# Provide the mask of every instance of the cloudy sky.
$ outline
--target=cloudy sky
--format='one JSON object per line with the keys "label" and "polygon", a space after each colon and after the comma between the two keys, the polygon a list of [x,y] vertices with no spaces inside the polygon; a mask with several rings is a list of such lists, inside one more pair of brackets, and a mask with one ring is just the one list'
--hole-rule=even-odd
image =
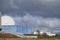
{"label": "cloudy sky", "polygon": [[2,12],[2,16],[5,15],[7,15],[13,17],[15,21],[16,25],[21,25],[30,27],[34,28],[32,29],[35,30],[39,29],[41,31],[49,31],[56,32],[60,32],[59,29],[60,31],[60,0],[0,0],[0,9]]}

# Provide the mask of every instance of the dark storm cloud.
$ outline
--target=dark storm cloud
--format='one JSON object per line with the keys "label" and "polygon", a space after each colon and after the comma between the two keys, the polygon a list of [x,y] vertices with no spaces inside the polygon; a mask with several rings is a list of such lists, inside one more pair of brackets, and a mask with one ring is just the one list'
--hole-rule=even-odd
{"label": "dark storm cloud", "polygon": [[15,15],[13,14],[18,15],[20,14],[20,17],[22,15],[26,15],[24,14],[28,13],[34,16],[38,16],[49,17],[56,17],[60,18],[60,0],[3,0],[3,10],[2,8],[3,14],[6,14],[7,12],[7,15]]}
{"label": "dark storm cloud", "polygon": [[0,12],[2,8],[2,0],[0,0]]}

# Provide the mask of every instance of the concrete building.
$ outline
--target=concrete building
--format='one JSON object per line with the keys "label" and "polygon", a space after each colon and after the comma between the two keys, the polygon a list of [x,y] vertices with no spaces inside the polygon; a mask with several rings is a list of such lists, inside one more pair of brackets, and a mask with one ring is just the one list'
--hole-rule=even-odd
{"label": "concrete building", "polygon": [[45,33],[49,36],[56,36],[56,34],[51,32],[47,32]]}
{"label": "concrete building", "polygon": [[[40,32],[40,35],[44,35],[42,34],[46,33],[46,35],[51,36],[56,36],[56,34],[51,32]],[[38,34],[38,32],[34,32],[33,34]]]}
{"label": "concrete building", "polygon": [[16,25],[4,25],[6,26],[2,26],[2,32],[8,33],[15,34],[18,32],[19,32],[23,34],[27,34],[31,33],[32,29],[29,27],[20,26]]}
{"label": "concrete building", "polygon": [[7,33],[15,34],[16,32],[16,26],[12,26],[4,25],[6,26],[2,26],[2,32]]}

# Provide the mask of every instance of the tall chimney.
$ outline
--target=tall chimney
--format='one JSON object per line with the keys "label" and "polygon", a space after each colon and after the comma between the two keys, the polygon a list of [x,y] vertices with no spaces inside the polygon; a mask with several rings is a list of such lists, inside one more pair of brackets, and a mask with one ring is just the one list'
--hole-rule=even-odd
{"label": "tall chimney", "polygon": [[0,27],[1,25],[1,11],[0,13]]}

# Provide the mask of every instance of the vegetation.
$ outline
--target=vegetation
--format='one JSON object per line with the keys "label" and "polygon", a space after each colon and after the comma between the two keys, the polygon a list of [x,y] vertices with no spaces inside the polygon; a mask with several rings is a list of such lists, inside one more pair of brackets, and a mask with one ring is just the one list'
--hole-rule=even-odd
{"label": "vegetation", "polygon": [[[11,34],[7,33],[0,33],[0,40],[60,40],[60,35],[52,36],[47,36],[45,32],[43,35],[40,35],[39,29],[38,31],[37,29],[38,34],[34,35],[35,34],[26,34],[24,35],[29,35],[29,36],[33,35],[34,36],[38,36],[38,38],[21,38]],[[0,30],[1,30],[1,29],[0,28]]]}
{"label": "vegetation", "polygon": [[23,38],[0,38],[0,40],[58,40],[60,39],[53,38],[49,38],[39,39],[35,39]]}
{"label": "vegetation", "polygon": [[[10,34],[0,34],[0,36],[2,36],[2,37],[0,37],[0,40],[60,40],[60,35],[52,36],[52,37],[45,36],[46,34],[44,34],[44,36],[41,36],[39,38],[20,38]],[[4,38],[2,38],[3,36]],[[6,38],[6,37],[8,37]],[[31,35],[31,34],[30,35]],[[4,36],[5,36],[5,37]],[[13,38],[14,37],[14,38]]]}
{"label": "vegetation", "polygon": [[0,33],[0,38],[21,38],[12,34],[6,33]]}

